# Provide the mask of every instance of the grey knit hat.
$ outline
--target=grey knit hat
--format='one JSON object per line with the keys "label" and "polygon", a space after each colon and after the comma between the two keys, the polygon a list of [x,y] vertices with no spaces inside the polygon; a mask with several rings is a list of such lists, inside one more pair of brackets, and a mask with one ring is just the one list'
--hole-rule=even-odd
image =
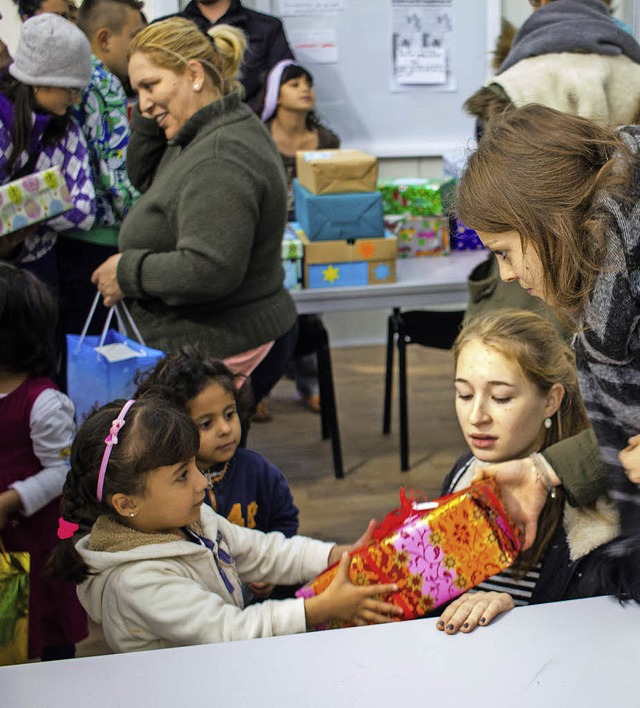
{"label": "grey knit hat", "polygon": [[77,88],[83,90],[88,86],[92,72],[90,44],[84,33],[75,25],[57,14],[44,13],[30,18],[23,23],[18,45],[9,72],[12,76],[24,84],[32,86]]}

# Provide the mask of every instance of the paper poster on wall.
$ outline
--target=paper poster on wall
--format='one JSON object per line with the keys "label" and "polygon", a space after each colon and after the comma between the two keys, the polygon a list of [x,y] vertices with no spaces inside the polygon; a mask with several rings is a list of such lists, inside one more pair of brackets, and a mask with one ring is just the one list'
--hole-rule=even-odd
{"label": "paper poster on wall", "polygon": [[392,34],[392,71],[394,90],[401,90],[403,86],[419,85],[438,86],[446,90],[455,90],[454,79],[450,72],[448,57],[451,50],[451,42],[453,27],[452,0],[392,0],[391,16]]}
{"label": "paper poster on wall", "polygon": [[346,0],[280,0],[279,5],[279,14],[281,17],[304,16],[323,16],[344,14],[346,6]]}
{"label": "paper poster on wall", "polygon": [[337,63],[339,59],[337,34],[335,29],[326,29],[304,30],[292,30],[288,32],[290,43],[297,60],[303,65],[307,63],[324,64]]}

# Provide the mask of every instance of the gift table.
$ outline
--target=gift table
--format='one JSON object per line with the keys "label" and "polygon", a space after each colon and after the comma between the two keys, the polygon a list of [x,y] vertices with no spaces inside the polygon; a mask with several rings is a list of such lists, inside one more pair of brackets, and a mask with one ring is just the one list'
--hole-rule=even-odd
{"label": "gift table", "polygon": [[[468,298],[467,277],[472,270],[487,257],[487,251],[464,251],[445,256],[399,259],[396,263],[397,282],[375,285],[293,290],[291,294],[299,314],[316,314],[367,310],[416,308],[460,310],[465,309]],[[323,439],[331,439],[335,476],[340,479],[344,476],[340,438],[330,356],[328,333],[327,340],[318,351],[320,390],[321,399],[325,401],[322,411],[322,427]]]}
{"label": "gift table", "polygon": [[246,706],[254,705],[299,708],[343,708],[405,705],[542,708],[561,706],[587,708],[638,704],[637,670],[640,665],[640,606],[621,606],[614,598],[603,597],[514,609],[489,626],[467,635],[446,636],[435,629],[435,619],[329,631],[239,642],[135,653],[0,668],[3,707],[45,706],[49,708],[143,706],[174,708],[187,705]]}

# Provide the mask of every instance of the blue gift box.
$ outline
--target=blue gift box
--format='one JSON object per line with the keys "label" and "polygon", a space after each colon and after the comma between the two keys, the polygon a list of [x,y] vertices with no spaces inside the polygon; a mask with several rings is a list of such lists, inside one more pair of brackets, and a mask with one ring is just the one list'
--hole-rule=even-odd
{"label": "blue gift box", "polygon": [[384,238],[385,232],[381,193],[377,192],[369,192],[314,195],[294,178],[294,190],[296,218],[310,241],[346,240],[362,238]]}

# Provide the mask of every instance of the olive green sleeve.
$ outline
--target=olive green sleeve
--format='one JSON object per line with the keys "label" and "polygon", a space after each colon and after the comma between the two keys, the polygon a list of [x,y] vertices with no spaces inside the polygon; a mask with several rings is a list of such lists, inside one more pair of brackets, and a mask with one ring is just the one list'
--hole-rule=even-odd
{"label": "olive green sleeve", "polygon": [[595,501],[599,497],[606,493],[608,484],[602,462],[596,437],[592,429],[587,429],[579,434],[561,441],[545,449],[542,454],[550,464],[561,481],[569,503],[573,506],[578,507],[587,505]]}

